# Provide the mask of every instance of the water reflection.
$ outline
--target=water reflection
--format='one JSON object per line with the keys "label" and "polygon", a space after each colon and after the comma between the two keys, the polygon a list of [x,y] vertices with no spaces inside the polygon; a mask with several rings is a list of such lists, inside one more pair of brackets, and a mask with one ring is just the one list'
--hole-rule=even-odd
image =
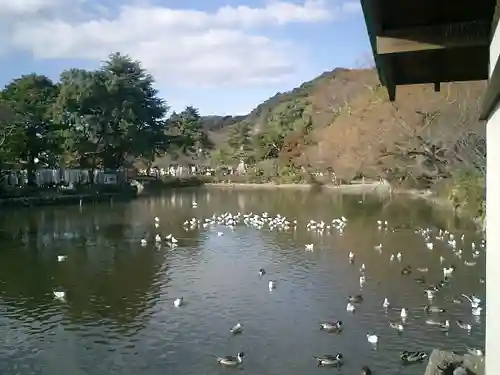
{"label": "water reflection", "polygon": [[[103,374],[154,374],[167,371],[178,374],[221,372],[213,357],[246,351],[244,373],[288,374],[316,371],[312,355],[341,351],[347,359],[344,368],[349,373],[358,373],[363,362],[383,373],[422,374],[422,365],[402,370],[397,356],[400,350],[426,350],[434,346],[463,350],[466,345],[479,347],[484,340],[484,322],[472,320],[468,305],[453,304],[453,298],[463,292],[484,295],[484,285],[478,281],[484,274],[484,256],[480,257],[474,267],[464,266],[464,260],[470,260],[472,242],[479,239],[470,224],[450,217],[447,212],[418,202],[403,199],[381,200],[371,196],[347,196],[296,191],[250,191],[203,189],[185,189],[128,203],[64,208],[50,208],[11,211],[0,218],[0,332],[5,339],[0,342],[0,373],[39,374],[70,373]],[[453,327],[448,335],[425,323],[424,305],[427,301],[422,285],[416,283],[417,273],[402,275],[403,267],[428,268],[424,276],[428,285],[442,280],[440,257],[457,266],[456,276],[435,301],[436,305],[445,306]],[[201,221],[215,214],[264,211],[298,220],[298,229],[286,231],[248,228],[244,226],[185,229],[184,222],[193,218]],[[347,216],[348,224],[342,234],[333,229],[322,235],[303,229],[310,219],[330,221],[339,216]],[[451,226],[454,231],[464,234],[462,260],[453,254],[446,243],[435,239],[439,229]],[[340,319],[345,322],[345,332],[335,337],[318,331],[318,321]],[[402,306],[408,309],[407,325],[401,336],[388,326],[388,321],[398,321]],[[177,248],[154,245],[155,234],[175,236],[180,241]],[[354,315],[346,312],[346,296],[362,293],[364,298]],[[434,250],[426,249],[424,237],[415,229],[433,227]],[[246,328],[242,335],[232,338],[228,330],[239,320]],[[375,332],[381,340],[374,352],[366,339],[367,332]],[[456,327],[455,318],[473,324],[470,334]],[[67,297],[65,304],[52,298],[52,290],[65,290]],[[358,268],[366,263],[366,283],[360,289]],[[186,306],[176,310],[171,304],[178,296],[185,296]],[[266,284],[270,278],[277,281],[277,288],[270,294]],[[381,303],[387,296],[394,308],[384,310]],[[388,229],[378,229],[377,220],[389,221]],[[355,264],[348,264],[348,253],[356,253]],[[314,252],[304,252],[305,244],[314,243]],[[391,261],[390,254],[402,253],[402,259]],[[257,275],[260,268],[265,268],[269,274],[261,278]],[[67,260],[58,263],[57,255],[68,255]],[[139,245],[142,238],[150,240],[145,248]],[[154,226],[154,216],[160,218],[160,228]],[[383,244],[381,252],[374,247]]]}

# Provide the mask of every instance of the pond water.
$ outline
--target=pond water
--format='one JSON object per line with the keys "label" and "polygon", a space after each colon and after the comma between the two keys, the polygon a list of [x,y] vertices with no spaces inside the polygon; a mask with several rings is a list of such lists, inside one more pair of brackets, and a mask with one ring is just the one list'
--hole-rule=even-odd
{"label": "pond water", "polygon": [[[0,220],[0,374],[179,375],[236,373],[272,375],[320,373],[337,369],[316,368],[315,355],[343,353],[344,365],[337,370],[343,374],[360,374],[362,365],[367,365],[377,374],[423,374],[426,363],[403,366],[399,357],[401,351],[440,348],[464,351],[469,347],[483,348],[485,335],[484,316],[472,318],[470,302],[453,303],[461,293],[484,297],[485,254],[481,239],[471,226],[423,203],[399,198],[388,200],[367,196],[346,196],[288,190],[237,190],[208,188],[170,191],[160,196],[144,198],[125,203],[3,211]],[[439,327],[427,324],[423,306],[429,302],[424,288],[443,279],[442,268],[455,264],[456,269],[448,284],[438,292],[432,304],[445,308],[447,312],[432,318],[438,321],[450,320],[450,330],[445,334]],[[273,217],[279,213],[290,221],[288,230],[279,225],[258,224],[259,219],[244,215],[265,213]],[[245,352],[243,365],[233,369],[224,368],[215,361],[218,356],[236,355],[240,350]],[[339,335],[319,330],[319,322],[342,320],[344,328]],[[203,225],[204,219],[230,212],[240,217],[232,228],[228,218]],[[409,311],[402,334],[389,327],[388,321],[399,322],[402,307]],[[354,314],[346,310],[348,295],[360,294],[364,297]],[[155,234],[174,236],[179,241],[173,249],[165,239],[160,246],[155,244]],[[457,242],[455,251],[449,243],[449,235],[438,230],[451,227]],[[323,232],[306,227],[310,220],[326,223]],[[243,325],[243,334],[233,335],[228,331],[237,321]],[[367,332],[379,336],[379,344],[374,348],[367,340]],[[457,318],[473,325],[469,332],[456,326]],[[343,230],[336,224],[327,229],[333,219],[346,218]],[[366,283],[360,288],[360,267],[364,262]],[[177,309],[172,302],[181,295],[186,303]],[[65,291],[65,300],[54,299],[53,291]],[[183,225],[193,217],[202,222],[199,226]],[[386,311],[381,305],[386,296],[392,304]],[[402,253],[402,259],[390,261],[390,254]],[[412,273],[404,276],[400,270],[411,265]],[[276,289],[269,291],[268,280],[276,280]],[[354,265],[348,262],[349,251],[355,254]],[[422,286],[415,281],[420,275],[427,279]],[[315,244],[312,252],[305,249],[305,244]],[[480,254],[473,259],[473,243]],[[266,269],[266,275],[259,277],[260,268]],[[378,220],[388,222],[379,229]],[[434,244],[432,251],[426,245],[426,241]],[[159,227],[155,228],[155,217],[159,218]],[[428,268],[428,272],[419,272],[417,268]],[[68,256],[59,262],[58,255]],[[143,247],[140,239],[148,239]]]}

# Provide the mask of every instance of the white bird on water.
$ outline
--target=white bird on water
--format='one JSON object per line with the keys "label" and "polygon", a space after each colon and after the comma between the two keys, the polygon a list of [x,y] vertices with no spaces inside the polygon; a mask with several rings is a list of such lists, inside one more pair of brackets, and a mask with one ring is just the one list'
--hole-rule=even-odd
{"label": "white bird on water", "polygon": [[276,288],[276,281],[272,280],[270,280],[268,284],[268,287],[270,291],[271,291]]}
{"label": "white bird on water", "polygon": [[354,312],[356,308],[354,304],[350,302],[347,305],[346,310],[350,312]]}
{"label": "white bird on water", "polygon": [[355,256],[353,252],[349,252],[349,260],[351,263],[355,260],[354,259]]}
{"label": "white bird on water", "polygon": [[374,344],[374,345],[378,343],[378,336],[374,334],[367,334],[367,339],[369,343]]}
{"label": "white bird on water", "polygon": [[305,250],[309,251],[313,251],[314,249],[314,244],[306,244],[305,246]]}
{"label": "white bird on water", "polygon": [[174,304],[175,307],[180,307],[183,303],[183,297],[178,297],[180,298],[175,299],[173,304]]}
{"label": "white bird on water", "polygon": [[388,299],[389,298],[385,298],[383,303],[382,306],[387,309],[390,305],[390,303]]}
{"label": "white bird on water", "polygon": [[407,311],[404,307],[403,309],[402,307],[400,315],[402,319],[406,319],[408,316]]}
{"label": "white bird on water", "polygon": [[53,294],[54,298],[59,300],[64,301],[66,296],[64,291],[53,291]]}
{"label": "white bird on water", "polygon": [[58,262],[62,262],[66,260],[67,258],[67,256],[65,255],[58,255],[57,258]]}

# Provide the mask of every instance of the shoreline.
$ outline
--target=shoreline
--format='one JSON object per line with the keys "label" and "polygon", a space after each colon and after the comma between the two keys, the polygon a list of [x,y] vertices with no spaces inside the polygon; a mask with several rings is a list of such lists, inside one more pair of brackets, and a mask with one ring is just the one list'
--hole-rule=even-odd
{"label": "shoreline", "polygon": [[37,206],[42,206],[73,205],[87,203],[98,203],[115,200],[120,201],[128,201],[133,199],[138,195],[119,193],[84,193],[80,194],[57,194],[41,196],[28,196],[0,198],[0,208],[32,207]]}
{"label": "shoreline", "polygon": [[336,191],[341,193],[362,194],[366,194],[373,193],[385,195],[390,194],[394,191],[388,182],[366,182],[365,183],[361,183],[337,185],[330,184],[326,185],[302,184],[286,184],[264,183],[204,183],[201,187],[214,188],[241,189],[285,189],[308,190],[312,190],[314,189]]}

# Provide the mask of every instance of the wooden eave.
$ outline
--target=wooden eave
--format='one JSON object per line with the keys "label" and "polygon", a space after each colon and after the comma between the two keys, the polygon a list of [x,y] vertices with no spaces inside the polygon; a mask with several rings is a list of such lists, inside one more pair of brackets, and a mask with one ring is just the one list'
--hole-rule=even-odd
{"label": "wooden eave", "polygon": [[492,31],[492,23],[497,1],[493,0],[361,0],[362,7],[376,65],[382,84],[387,87],[390,99],[395,100],[396,85],[433,83],[438,91],[440,82],[480,80],[488,79],[489,47]]}

